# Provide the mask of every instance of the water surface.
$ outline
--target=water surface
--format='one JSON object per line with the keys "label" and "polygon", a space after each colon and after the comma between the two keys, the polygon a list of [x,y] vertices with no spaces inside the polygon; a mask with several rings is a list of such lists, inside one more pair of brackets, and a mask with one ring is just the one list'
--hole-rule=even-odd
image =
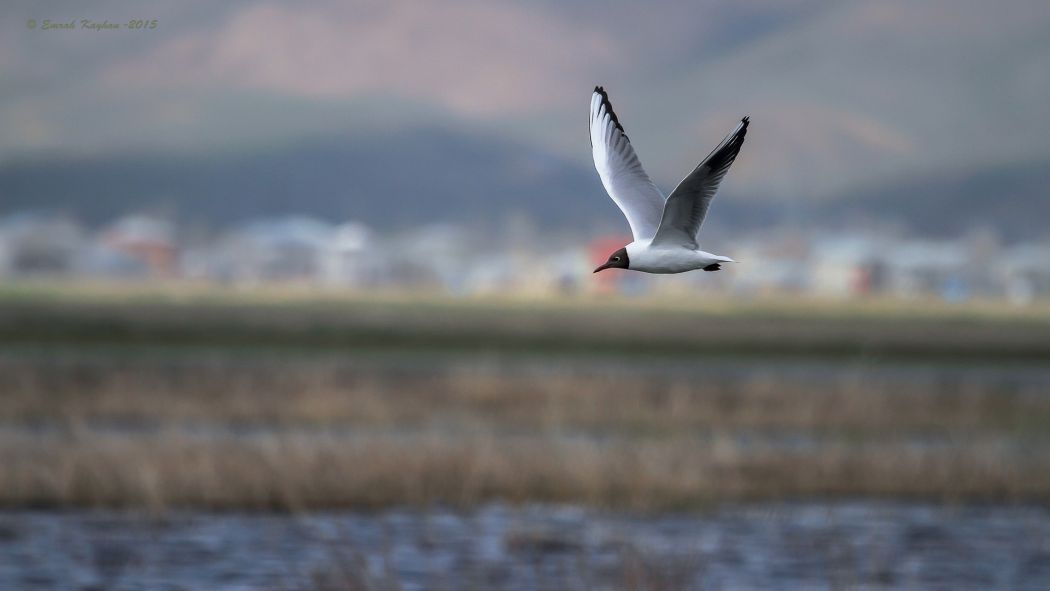
{"label": "water surface", "polygon": [[875,589],[1050,589],[1050,509],[1028,506],[939,506],[855,501],[834,503],[782,503],[724,506],[705,513],[636,514],[544,505],[517,507],[495,504],[466,512],[444,509],[387,511],[373,514],[350,512],[295,515],[175,513],[159,518],[140,514],[97,511],[0,513],[0,589],[212,590],[369,588],[432,589],[616,589],[633,587],[679,589],[828,589],[845,587]]}

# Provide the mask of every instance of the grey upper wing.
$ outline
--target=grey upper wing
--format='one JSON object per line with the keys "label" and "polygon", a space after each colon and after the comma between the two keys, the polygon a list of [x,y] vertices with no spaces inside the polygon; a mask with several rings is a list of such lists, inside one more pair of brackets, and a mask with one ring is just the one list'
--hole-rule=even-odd
{"label": "grey upper wing", "polygon": [[677,186],[667,199],[659,228],[653,240],[653,244],[670,244],[687,246],[693,248],[697,247],[696,236],[721,182],[739,152],[744,140],[749,123],[749,117],[744,117],[734,130]]}
{"label": "grey upper wing", "polygon": [[635,240],[648,240],[656,234],[664,209],[664,197],[644,170],[612,108],[605,90],[597,86],[592,94],[589,126],[594,164],[606,191],[623,212],[629,223]]}

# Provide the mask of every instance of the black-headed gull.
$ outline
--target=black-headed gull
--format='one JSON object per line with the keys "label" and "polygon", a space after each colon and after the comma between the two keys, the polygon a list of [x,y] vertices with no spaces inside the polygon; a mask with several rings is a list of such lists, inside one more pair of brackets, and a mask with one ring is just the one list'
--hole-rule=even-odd
{"label": "black-headed gull", "polygon": [[717,272],[723,262],[735,262],[730,258],[699,250],[697,235],[720,183],[735,159],[743,143],[750,120],[745,116],[734,130],[665,198],[644,170],[609,101],[607,93],[600,85],[593,91],[590,108],[590,136],[594,163],[606,191],[623,212],[631,228],[634,241],[613,253],[595,272],[610,268],[620,268],[652,273],[678,273],[698,269]]}

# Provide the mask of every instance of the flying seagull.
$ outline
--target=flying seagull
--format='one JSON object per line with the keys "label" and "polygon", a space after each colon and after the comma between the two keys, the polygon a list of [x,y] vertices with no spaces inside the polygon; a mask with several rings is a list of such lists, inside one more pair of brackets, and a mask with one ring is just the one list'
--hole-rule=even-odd
{"label": "flying seagull", "polygon": [[595,167],[607,192],[624,214],[632,230],[634,241],[613,253],[595,272],[610,268],[620,268],[652,273],[679,273],[692,270],[717,271],[724,262],[735,262],[729,257],[712,254],[699,249],[697,235],[719,186],[742,146],[750,120],[745,116],[732,132],[665,198],[644,170],[611,105],[606,91],[600,86],[593,91],[590,108],[590,136]]}

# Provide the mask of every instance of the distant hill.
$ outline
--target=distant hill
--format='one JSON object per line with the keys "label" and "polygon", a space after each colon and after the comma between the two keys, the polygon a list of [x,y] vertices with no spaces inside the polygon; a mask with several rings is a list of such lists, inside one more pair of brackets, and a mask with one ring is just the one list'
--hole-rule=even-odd
{"label": "distant hill", "polygon": [[[342,129],[405,129],[442,122],[452,130],[485,129],[484,138],[464,138],[436,157],[454,164],[471,160],[470,145],[495,161],[530,160],[533,146],[574,159],[576,168],[589,171],[583,118],[593,84],[605,85],[642,160],[666,189],[747,113],[754,124],[729,186],[746,198],[777,198],[789,203],[822,202],[855,187],[922,171],[936,176],[949,169],[983,170],[1023,161],[1050,161],[1050,75],[1050,14],[1046,0],[965,1],[953,0],[841,2],[822,0],[595,2],[445,0],[441,4],[380,2],[369,8],[350,3],[191,2],[180,6],[151,38],[41,43],[39,34],[21,26],[6,32],[0,68],[7,91],[0,95],[0,162],[46,149],[99,153],[130,146],[149,148],[215,146],[232,153],[258,145]],[[345,137],[335,141],[364,162],[407,149],[418,137],[420,152],[443,141],[442,132],[412,131],[385,139]],[[172,178],[150,190],[197,188],[197,166],[143,155],[146,173],[120,170],[118,175]],[[281,178],[265,169],[252,198],[280,200]],[[247,169],[261,161],[259,153],[215,160],[227,170],[235,159]],[[32,3],[10,3],[9,22],[26,22]],[[211,172],[205,186],[234,179],[223,172]],[[487,173],[465,166],[479,186]],[[486,216],[489,194],[475,213]],[[103,204],[111,196],[92,193]]]}
{"label": "distant hill", "polygon": [[[262,216],[304,214],[334,221],[354,219],[385,227],[447,221],[496,227],[511,215],[523,212],[549,228],[627,228],[621,216],[609,201],[593,169],[562,160],[534,148],[482,136],[437,129],[418,129],[385,135],[345,135],[301,141],[247,154],[191,156],[162,152],[10,162],[0,167],[0,215],[33,208],[67,212],[88,223],[102,223],[129,212],[160,211],[186,221],[220,225]],[[775,196],[739,197],[732,174],[711,212],[718,232],[759,227],[783,222],[832,226],[859,219],[901,221],[917,232],[938,236],[956,235],[974,227],[994,227],[1007,240],[1045,236],[1050,215],[1050,162],[975,170],[952,170],[895,179],[843,192],[834,198],[817,202]]]}
{"label": "distant hill", "polygon": [[618,212],[610,209],[595,171],[548,155],[534,148],[479,136],[434,129],[419,129],[379,136],[365,135],[316,138],[246,154],[189,156],[162,152],[10,162],[0,168],[0,213],[37,208],[67,212],[90,223],[101,222],[130,211],[159,210],[186,220],[225,223],[252,217],[297,213],[335,220],[358,219],[381,225],[445,221],[488,222],[493,217],[521,211],[549,223],[604,215],[614,221]]}
{"label": "distant hill", "polygon": [[830,222],[861,217],[875,217],[906,222],[913,230],[934,236],[953,236],[975,227],[993,227],[1008,241],[1050,236],[1050,161],[1005,167],[996,167],[983,170],[956,170],[897,179],[848,192],[821,208],[820,218]]}

